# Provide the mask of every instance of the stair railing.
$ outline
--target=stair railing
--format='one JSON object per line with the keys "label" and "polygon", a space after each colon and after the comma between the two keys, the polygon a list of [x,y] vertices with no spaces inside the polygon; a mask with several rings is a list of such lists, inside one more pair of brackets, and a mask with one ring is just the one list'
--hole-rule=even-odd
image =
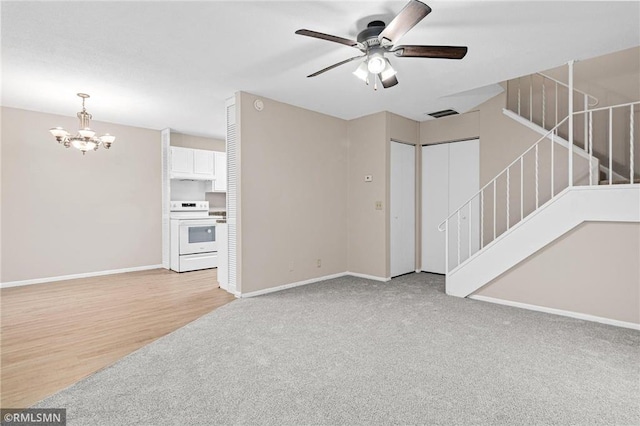
{"label": "stair railing", "polygon": [[[540,126],[546,130],[557,126],[560,120],[568,115],[568,111],[564,111],[565,103],[570,89],[568,85],[554,78],[542,73],[537,73],[507,81],[507,92],[516,91],[516,99],[508,95],[508,99],[512,99],[512,104],[514,100],[516,105],[508,105],[508,108],[522,117]],[[585,111],[596,106],[600,102],[596,97],[585,92],[574,88],[572,93],[582,100],[577,106]],[[552,118],[552,124],[548,121]],[[553,99],[547,100],[548,96]]]}
{"label": "stair railing", "polygon": [[[565,117],[463,204],[438,225],[438,229],[445,232],[445,273],[449,273],[499,237],[503,233],[522,220],[563,189],[559,181],[555,168],[558,163],[558,149],[568,150],[569,148],[556,143],[558,128],[569,120]],[[548,159],[550,166],[544,168],[548,172],[548,178],[542,180],[549,187],[548,192],[541,189],[541,150],[545,140],[549,141]],[[531,181],[524,179],[527,173],[531,174]],[[484,212],[488,210],[490,215]],[[452,235],[455,241],[451,241]]]}
{"label": "stair railing", "polygon": [[[571,115],[573,119],[583,114],[588,125],[586,150],[589,154],[588,165],[573,168],[574,146],[557,143],[559,128],[569,121],[569,117],[565,117],[456,210],[438,225],[438,229],[445,232],[445,273],[450,273],[552,199],[569,186],[597,185],[600,181],[594,173],[598,159],[594,154],[594,135],[607,132],[605,158],[611,171],[617,166],[626,168],[630,180],[619,182],[614,181],[612,172],[608,177],[608,185],[637,182],[640,175],[635,157],[639,156],[634,145],[636,121],[634,115],[640,112],[640,101],[624,104],[575,112]],[[607,114],[609,119],[607,129],[594,129],[594,114]],[[614,144],[614,129],[621,122],[616,133],[621,134],[620,127],[626,129],[623,138]],[[549,140],[548,146],[544,141]],[[555,170],[561,168],[560,173]]]}
{"label": "stair railing", "polygon": [[[585,134],[587,134],[585,150],[589,156],[589,170],[591,174],[595,153],[600,153],[596,159],[606,162],[608,171],[606,183],[610,185],[617,183],[635,183],[639,174],[635,161],[637,154],[635,150],[635,129],[637,125],[634,115],[640,112],[640,101],[582,111],[574,112],[573,117],[583,116],[588,128]],[[601,129],[595,128],[594,118],[596,114],[604,115],[605,120],[599,120]],[[594,149],[594,134],[599,135],[602,142]],[[614,129],[617,129],[617,138],[614,138]],[[614,181],[616,175],[623,179]],[[590,182],[595,181],[590,173]],[[627,129],[627,131],[621,131],[620,128]],[[624,177],[628,175],[628,182]]]}

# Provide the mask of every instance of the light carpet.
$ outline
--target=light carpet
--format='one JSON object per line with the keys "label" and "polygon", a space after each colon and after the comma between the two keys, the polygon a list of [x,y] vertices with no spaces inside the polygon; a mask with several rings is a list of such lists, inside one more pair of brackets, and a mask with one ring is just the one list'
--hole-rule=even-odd
{"label": "light carpet", "polygon": [[317,424],[325,425],[360,424],[619,425],[640,425],[640,333],[636,331],[444,295],[443,277],[423,273],[404,276],[385,283],[350,277],[339,278],[250,299],[234,301],[143,348],[107,368],[39,403],[37,407],[66,407],[68,425]]}

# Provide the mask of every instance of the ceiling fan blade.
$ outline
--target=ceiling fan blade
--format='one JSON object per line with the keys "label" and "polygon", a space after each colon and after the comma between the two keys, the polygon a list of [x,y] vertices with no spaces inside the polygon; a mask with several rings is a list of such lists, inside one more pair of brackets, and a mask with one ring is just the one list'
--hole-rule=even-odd
{"label": "ceiling fan blade", "polygon": [[380,79],[382,85],[384,89],[392,87],[398,84],[398,81],[395,75],[390,77],[385,80],[382,80],[381,76],[379,73],[378,76]]}
{"label": "ceiling fan blade", "polygon": [[426,16],[431,12],[431,8],[422,2],[415,0],[411,0],[385,28],[378,36],[380,43],[394,44],[405,34]]}
{"label": "ceiling fan blade", "polygon": [[397,46],[392,52],[399,57],[416,57],[433,58],[456,59],[461,59],[465,57],[468,49],[466,46],[432,46],[410,45]]}
{"label": "ceiling fan blade", "polygon": [[332,65],[314,73],[307,76],[308,78],[310,77],[314,77],[325,72],[337,67],[345,64],[355,60],[358,59],[363,58],[367,55],[360,55],[362,56],[358,56],[350,58]]}
{"label": "ceiling fan blade", "polygon": [[340,37],[322,33],[310,30],[304,29],[300,29],[295,32],[295,34],[316,38],[333,42],[345,45],[351,47],[362,48],[362,45],[356,41]]}

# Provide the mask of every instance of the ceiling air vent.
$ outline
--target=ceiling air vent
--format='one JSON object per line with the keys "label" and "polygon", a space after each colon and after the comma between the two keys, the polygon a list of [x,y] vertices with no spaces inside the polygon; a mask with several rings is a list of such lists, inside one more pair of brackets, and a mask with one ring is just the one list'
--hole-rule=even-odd
{"label": "ceiling air vent", "polygon": [[426,114],[435,118],[440,118],[452,115],[460,114],[458,112],[452,109],[448,109],[444,110],[434,112]]}

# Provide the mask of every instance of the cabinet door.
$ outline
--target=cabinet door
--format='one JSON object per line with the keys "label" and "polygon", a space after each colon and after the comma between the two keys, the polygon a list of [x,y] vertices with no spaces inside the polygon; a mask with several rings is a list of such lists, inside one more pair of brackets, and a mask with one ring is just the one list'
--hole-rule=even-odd
{"label": "cabinet door", "polygon": [[192,150],[194,154],[193,168],[193,172],[197,177],[214,179],[214,151],[198,150]]}
{"label": "cabinet door", "polygon": [[193,173],[193,150],[185,148],[177,147],[171,147],[171,174],[185,175],[189,175]]}
{"label": "cabinet door", "polygon": [[215,152],[215,175],[214,190],[217,191],[226,192],[227,188],[227,176],[226,157],[226,153],[222,152]]}

